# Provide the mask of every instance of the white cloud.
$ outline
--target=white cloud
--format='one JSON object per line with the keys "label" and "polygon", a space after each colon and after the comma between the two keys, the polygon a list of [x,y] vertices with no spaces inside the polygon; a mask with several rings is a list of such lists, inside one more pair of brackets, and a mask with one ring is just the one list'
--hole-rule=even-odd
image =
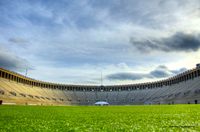
{"label": "white cloud", "polygon": [[[35,70],[30,70],[30,76],[43,80],[76,83],[97,83],[101,69],[105,75],[114,72],[122,72],[139,71],[143,73],[150,71],[160,64],[163,64],[173,69],[184,67],[191,68],[199,61],[199,51],[190,53],[166,53],[154,52],[147,55],[145,52],[140,52],[131,45],[130,40],[131,37],[137,40],[149,39],[153,37],[158,39],[171,36],[177,32],[190,33],[200,33],[200,14],[199,10],[200,5],[198,0],[189,1],[189,0],[180,1],[176,0],[163,1],[159,0],[147,1],[131,1],[119,1],[107,1],[103,3],[102,1],[72,1],[68,3],[68,1],[56,1],[46,2],[38,1],[34,2],[30,1],[17,2],[13,1],[0,6],[0,12],[2,16],[0,24],[0,30],[4,33],[0,37],[0,46],[6,47],[11,54],[9,56],[17,56],[29,61],[30,64],[34,66]],[[25,48],[20,48],[16,45],[9,45],[9,38],[19,38],[28,42]],[[117,83],[133,83],[126,81],[121,81]],[[107,81],[106,84],[117,82]]]}

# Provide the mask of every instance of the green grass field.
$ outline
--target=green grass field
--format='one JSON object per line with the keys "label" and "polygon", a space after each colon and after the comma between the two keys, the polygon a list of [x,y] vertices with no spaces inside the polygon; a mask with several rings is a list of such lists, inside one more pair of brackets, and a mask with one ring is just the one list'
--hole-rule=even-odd
{"label": "green grass field", "polygon": [[74,131],[78,132],[83,131],[87,131],[91,132],[95,131],[107,131],[111,132],[116,131],[135,131],[168,131],[172,130],[177,131],[200,131],[200,105],[163,105],[159,106],[108,106],[104,107],[90,106],[0,106],[0,132],[8,131],[12,132],[21,131],[59,131]]}

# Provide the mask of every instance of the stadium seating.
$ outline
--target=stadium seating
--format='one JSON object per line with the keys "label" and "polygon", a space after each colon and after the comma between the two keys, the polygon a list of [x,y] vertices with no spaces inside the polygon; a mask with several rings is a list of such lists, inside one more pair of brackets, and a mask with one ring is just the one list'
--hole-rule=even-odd
{"label": "stadium seating", "polygon": [[200,102],[200,67],[195,68],[187,71],[170,78],[161,81],[138,84],[127,85],[99,86],[90,86],[82,85],[84,86],[72,85],[56,84],[52,83],[44,82],[29,78],[14,72],[1,68],[0,69],[0,98],[1,104],[5,104],[36,105],[93,105],[96,103],[94,102],[103,101],[107,102],[111,105],[120,105],[159,104],[196,104]]}

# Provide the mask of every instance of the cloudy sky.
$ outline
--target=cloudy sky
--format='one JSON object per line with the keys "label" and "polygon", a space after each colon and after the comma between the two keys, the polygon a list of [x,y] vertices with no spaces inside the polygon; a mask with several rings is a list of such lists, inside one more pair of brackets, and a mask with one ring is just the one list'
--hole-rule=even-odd
{"label": "cloudy sky", "polygon": [[28,68],[28,76],[40,80],[62,83],[77,84],[87,84],[100,85],[101,71],[103,74],[103,83],[108,85],[113,84],[122,84],[158,80],[169,77],[194,67],[196,63],[200,62],[200,0],[102,0],[15,0],[0,0],[0,67],[8,69],[23,74]]}

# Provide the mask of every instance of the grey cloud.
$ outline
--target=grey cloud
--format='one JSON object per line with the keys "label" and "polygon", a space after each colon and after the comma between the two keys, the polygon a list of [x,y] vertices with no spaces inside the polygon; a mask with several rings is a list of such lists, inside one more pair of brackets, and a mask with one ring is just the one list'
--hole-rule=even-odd
{"label": "grey cloud", "polygon": [[146,77],[147,75],[146,74],[132,73],[113,73],[115,74],[111,74],[105,77],[109,80],[138,80]]}
{"label": "grey cloud", "polygon": [[149,52],[153,51],[174,52],[172,51],[186,52],[197,51],[200,47],[200,34],[188,34],[180,32],[178,32],[173,35],[169,37],[165,38],[157,39],[139,40],[141,41],[136,40],[133,38],[130,39],[130,41],[134,47],[136,47],[138,50],[143,51]]}
{"label": "grey cloud", "polygon": [[20,43],[25,44],[23,43],[28,43],[29,41],[25,39],[16,37],[17,38],[10,38],[9,41],[15,43]]}
{"label": "grey cloud", "polygon": [[139,80],[145,78],[162,78],[171,76],[182,72],[187,70],[186,68],[182,68],[177,70],[169,70],[166,66],[162,65],[159,66],[153,70],[148,73],[144,74],[145,73],[130,73],[126,72],[122,73],[123,72],[119,73],[116,73],[107,75],[106,78],[109,80]]}
{"label": "grey cloud", "polygon": [[3,51],[1,48],[0,50],[0,67],[16,71],[21,71],[27,68],[32,69],[34,69],[29,65],[28,61],[13,54],[8,52],[9,51]]}
{"label": "grey cloud", "polygon": [[149,74],[153,77],[160,78],[169,76],[170,74],[168,72],[160,70],[156,70],[154,71],[153,71]]}
{"label": "grey cloud", "polygon": [[167,25],[174,24],[177,20],[177,16],[176,14],[177,12],[182,15],[191,15],[194,11],[198,11],[199,5],[199,0],[170,0],[150,0],[152,1],[144,0],[125,0],[127,1],[121,0],[113,0],[105,1],[107,0],[103,0],[101,1],[94,1],[92,2],[93,6],[98,8],[100,5],[100,8],[107,9],[109,12],[110,18],[114,20],[115,21],[124,21],[124,20],[141,25],[148,27],[152,27],[157,29],[165,27]]}
{"label": "grey cloud", "polygon": [[177,70],[172,70],[172,72],[176,74],[181,73],[187,70],[186,68],[182,68]]}
{"label": "grey cloud", "polygon": [[169,75],[173,74],[173,72],[169,70],[166,66],[162,65],[159,66],[148,74],[149,77],[152,78],[150,77],[155,78],[161,78],[171,76]]}

